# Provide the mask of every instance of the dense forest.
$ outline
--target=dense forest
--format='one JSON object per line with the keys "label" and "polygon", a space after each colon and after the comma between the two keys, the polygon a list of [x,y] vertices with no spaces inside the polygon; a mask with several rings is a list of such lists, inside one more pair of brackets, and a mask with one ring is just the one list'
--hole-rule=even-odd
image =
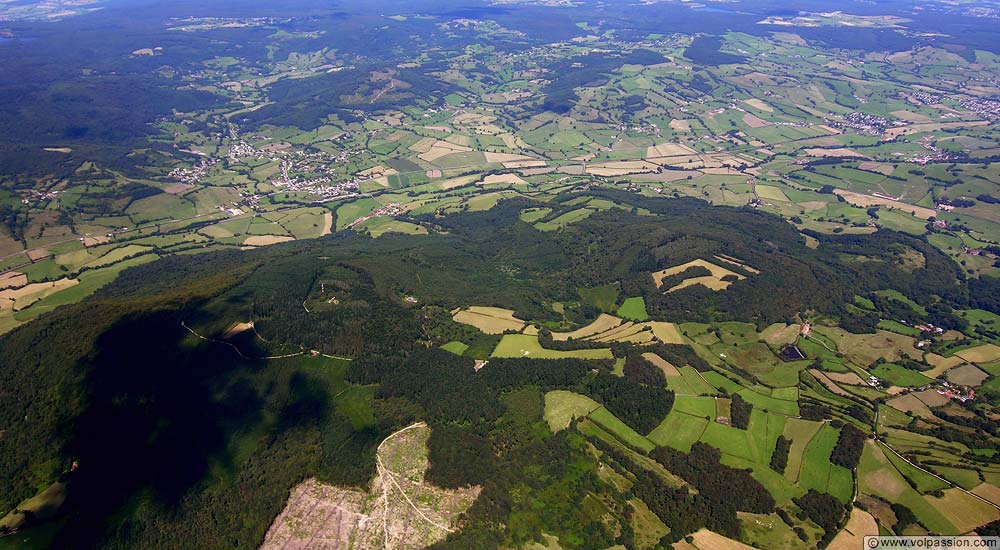
{"label": "dense forest", "polygon": [[[435,221],[448,234],[370,238],[344,234],[249,251],[171,257],[129,270],[83,303],[63,307],[0,338],[0,368],[5,381],[0,390],[0,509],[8,510],[59,478],[69,479],[69,494],[52,540],[115,547],[153,547],[196,541],[200,547],[256,547],[292,485],[311,475],[335,484],[364,487],[372,475],[374,447],[393,429],[422,418],[431,425],[429,480],[444,487],[483,485],[483,493],[467,515],[465,527],[440,547],[489,547],[538,539],[542,531],[573,537],[566,526],[579,525],[595,540],[612,544],[623,535],[592,519],[580,519],[569,505],[599,485],[587,445],[596,444],[571,429],[552,436],[539,417],[543,392],[561,388],[590,396],[638,432],[649,433],[672,408],[673,393],[663,387],[661,374],[627,346],[614,352],[625,359],[625,377],[611,375],[612,361],[493,359],[477,374],[471,360],[436,348],[464,330],[440,312],[472,304],[501,305],[536,323],[556,319],[548,302],[577,299],[577,289],[620,281],[626,293],[644,297],[654,318],[682,321],[749,319],[761,325],[790,318],[807,308],[839,315],[848,297],[889,285],[910,297],[929,292],[954,308],[971,303],[949,260],[922,241],[894,233],[826,238],[819,250],[806,247],[798,233],[778,218],[750,210],[714,207],[693,200],[651,199],[604,190],[604,196],[658,213],[658,218],[621,211],[598,212],[569,231],[541,233],[518,220],[519,211],[532,203],[517,198],[487,212],[459,214]],[[716,449],[698,444],[687,454],[658,447],[651,456],[698,491],[672,487],[619,450],[605,449],[637,482],[632,490],[672,527],[671,538],[706,526],[725,534],[738,533],[737,511],[764,513],[774,509],[774,500],[747,472],[722,465]],[[648,272],[721,252],[741,258],[762,271],[719,294],[692,288],[665,295],[655,288]],[[838,263],[845,253],[880,258],[896,245],[921,250],[928,268],[902,271],[889,262]],[[677,365],[709,371],[708,364],[687,346],[657,344],[644,348]],[[832,461],[850,467],[857,463],[864,435],[845,424]],[[843,510],[808,494],[799,505],[815,522],[832,529]],[[195,338],[190,333],[219,334],[235,320],[254,320],[254,329],[223,343]],[[733,397],[734,426],[749,418],[750,406]],[[558,490],[523,495],[515,487],[545,487],[558,478]],[[416,295],[419,306],[401,299]],[[545,509],[535,516],[518,511]]]}

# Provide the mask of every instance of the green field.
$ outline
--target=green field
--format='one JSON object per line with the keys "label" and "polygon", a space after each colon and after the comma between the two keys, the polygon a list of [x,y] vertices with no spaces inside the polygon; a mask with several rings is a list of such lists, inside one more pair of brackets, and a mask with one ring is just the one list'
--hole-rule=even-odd
{"label": "green field", "polygon": [[916,371],[891,363],[883,363],[870,370],[872,375],[898,386],[909,387],[919,387],[933,382],[933,380]]}
{"label": "green field", "polygon": [[643,297],[632,297],[626,299],[618,310],[617,315],[623,318],[634,321],[641,322],[647,321],[649,317]]}
{"label": "green field", "polygon": [[647,438],[658,446],[668,446],[687,453],[693,444],[700,439],[708,424],[715,421],[681,412],[675,406],[660,425],[648,434]]}
{"label": "green field", "polygon": [[457,355],[463,355],[467,351],[469,347],[468,345],[458,341],[452,341],[441,346],[441,348]]}
{"label": "green field", "polygon": [[590,413],[589,418],[596,423],[609,431],[626,443],[634,448],[647,452],[657,446],[652,442],[638,433],[619,419],[604,407],[602,406]]}
{"label": "green field", "polygon": [[581,298],[584,302],[594,306],[604,312],[609,313],[615,311],[620,290],[619,285],[616,283],[592,288],[579,288],[578,292]]}
{"label": "green field", "polygon": [[564,390],[556,390],[545,393],[544,402],[544,418],[553,432],[565,429],[574,418],[582,418],[599,408],[600,404],[588,397]]}

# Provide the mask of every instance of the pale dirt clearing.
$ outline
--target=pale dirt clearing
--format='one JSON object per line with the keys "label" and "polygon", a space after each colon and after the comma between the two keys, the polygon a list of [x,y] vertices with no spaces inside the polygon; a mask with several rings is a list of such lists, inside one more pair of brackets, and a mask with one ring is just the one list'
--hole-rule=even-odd
{"label": "pale dirt clearing", "polygon": [[323,217],[324,219],[324,224],[321,231],[320,236],[323,236],[331,234],[334,222],[333,213],[328,211],[324,213]]}
{"label": "pale dirt clearing", "polygon": [[849,203],[864,208],[872,206],[884,206],[888,208],[910,213],[916,217],[925,220],[935,216],[936,212],[932,209],[870,195],[838,189],[833,191]]}
{"label": "pale dirt clearing", "polygon": [[571,332],[561,333],[552,333],[553,340],[560,341],[565,341],[571,339],[577,340],[583,338],[604,332],[618,326],[622,323],[622,319],[612,315],[602,313],[595,321],[581,328]]}
{"label": "pale dirt clearing", "polygon": [[295,240],[293,237],[276,235],[254,235],[256,236],[251,236],[245,239],[242,244],[245,246],[259,247],[260,246],[267,246],[284,242],[287,242]]}
{"label": "pale dirt clearing", "polygon": [[227,330],[222,334],[222,339],[229,339],[249,329],[253,328],[253,324],[248,322],[237,322],[228,327]]}
{"label": "pale dirt clearing", "polygon": [[642,358],[657,367],[668,377],[681,376],[681,374],[675,366],[654,353],[643,353]]}
{"label": "pale dirt clearing", "polygon": [[851,512],[850,518],[844,528],[833,540],[827,548],[831,550],[857,550],[863,547],[864,536],[875,536],[879,534],[878,526],[873,516],[869,513],[858,508],[854,508]]}
{"label": "pale dirt clearing", "polygon": [[21,273],[14,271],[0,274],[0,290],[15,287],[20,287],[28,284],[28,280],[27,276]]}
{"label": "pale dirt clearing", "polygon": [[60,291],[75,286],[80,282],[76,279],[63,278],[50,282],[33,283],[14,289],[10,288],[0,291],[0,310],[7,309],[11,309],[15,311],[23,309],[34,303]]}
{"label": "pale dirt clearing", "polygon": [[426,443],[431,430],[425,423],[417,423],[388,436],[376,450],[377,474],[368,493],[322,484],[312,478],[293,488],[285,508],[277,517],[265,536],[261,550],[279,550],[324,548],[391,549],[417,549],[433,544],[454,531],[459,515],[467,510],[479,495],[480,487],[451,490],[440,489],[423,481],[428,464]]}

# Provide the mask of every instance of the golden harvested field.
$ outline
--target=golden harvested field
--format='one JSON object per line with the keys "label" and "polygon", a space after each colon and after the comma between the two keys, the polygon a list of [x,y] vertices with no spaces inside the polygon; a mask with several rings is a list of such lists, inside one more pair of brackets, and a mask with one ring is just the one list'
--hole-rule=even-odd
{"label": "golden harvested field", "polygon": [[966,494],[957,488],[945,489],[942,499],[925,494],[924,498],[929,502],[962,533],[970,531],[1000,518],[1000,512],[994,507]]}
{"label": "golden harvested field", "polygon": [[612,315],[602,313],[595,321],[586,326],[571,332],[561,333],[552,333],[553,340],[560,341],[565,341],[571,338],[576,340],[604,332],[616,327],[622,323],[622,319]]}
{"label": "golden harvested field", "polygon": [[797,339],[801,330],[801,325],[797,324],[786,325],[785,323],[776,323],[767,327],[760,334],[761,338],[770,345],[777,346],[794,343]]}
{"label": "golden harvested field", "polygon": [[9,272],[0,274],[0,289],[5,289],[7,288],[24,286],[28,283],[28,279],[26,275],[18,272]]}
{"label": "golden harvested field", "polygon": [[713,277],[719,279],[727,275],[734,275],[740,280],[745,279],[745,277],[722,267],[702,259],[696,259],[681,265],[654,272],[652,274],[655,283],[658,287],[664,278],[683,272],[691,267],[697,266],[702,267],[710,271]]}
{"label": "golden harvested field", "polygon": [[699,550],[754,550],[754,547],[749,546],[704,528],[690,535],[693,539],[693,546]]}
{"label": "golden harvested field", "polygon": [[525,322],[513,316],[513,311],[500,308],[477,306],[472,306],[454,314],[453,319],[457,322],[473,326],[486,334],[501,334],[508,330],[520,331],[524,328]]}
{"label": "golden harvested field", "polygon": [[62,278],[55,281],[29,284],[16,289],[10,288],[0,291],[0,310],[6,309],[21,310],[44,298],[60,291],[77,285],[79,281],[75,279]]}
{"label": "golden harvested field", "polygon": [[974,488],[971,492],[996,504],[1000,505],[1000,488],[988,483],[983,483]]}
{"label": "golden harvested field", "polygon": [[105,235],[97,236],[85,237],[83,240],[83,245],[88,248],[109,242],[110,238]]}
{"label": "golden harvested field", "polygon": [[764,111],[769,113],[773,112],[773,108],[761,100],[759,99],[753,98],[751,99],[743,100],[743,104],[744,103],[759,110]]}
{"label": "golden harvested field", "polygon": [[698,152],[685,145],[673,143],[665,143],[647,147],[646,156],[648,158],[668,157],[690,155],[696,155]]}
{"label": "golden harvested field", "polygon": [[875,536],[879,534],[878,526],[873,516],[867,512],[858,508],[854,508],[847,523],[844,528],[831,542],[827,548],[831,550],[857,550],[863,547],[864,536]]}
{"label": "golden harvested field", "polygon": [[645,161],[613,161],[609,162],[587,165],[586,172],[593,175],[610,177],[617,176],[621,176],[638,173],[645,173],[654,172],[658,169],[658,165]]}
{"label": "golden harvested field", "polygon": [[276,235],[256,235],[246,238],[243,242],[243,246],[266,246],[295,240],[293,237]]}
{"label": "golden harvested field", "polygon": [[469,175],[450,179],[441,182],[441,186],[442,190],[447,190],[464,186],[470,184],[478,179],[478,175]]}
{"label": "golden harvested field", "polygon": [[529,183],[515,174],[490,174],[485,177],[479,185],[508,184],[517,185]]}
{"label": "golden harvested field", "polygon": [[490,152],[483,152],[487,163],[501,163],[521,161],[534,161],[539,160],[528,156],[517,154]]}
{"label": "golden harvested field", "polygon": [[437,141],[435,138],[428,137],[424,137],[409,147],[410,150],[419,153],[426,153],[431,150],[431,149]]}
{"label": "golden harvested field", "polygon": [[969,362],[976,363],[989,363],[1000,359],[1000,347],[993,344],[984,344],[984,345],[960,351],[955,354],[957,356]]}
{"label": "golden harvested field", "polygon": [[546,161],[542,160],[533,160],[510,161],[502,163],[503,167],[509,169],[520,169],[543,168],[547,167]]}
{"label": "golden harvested field", "polygon": [[684,344],[682,336],[678,328],[674,323],[655,321],[651,321],[644,324],[651,326],[653,335],[663,343],[668,344]]}
{"label": "golden harvested field", "polygon": [[643,353],[642,358],[659,368],[663,372],[665,376],[671,377],[676,376],[681,376],[681,374],[674,365],[671,364],[654,353]]}
{"label": "golden harvested field", "polygon": [[932,209],[870,195],[838,189],[833,191],[849,203],[859,207],[865,208],[876,205],[898,210],[909,213],[918,218],[925,220],[935,216],[936,212]]}
{"label": "golden harvested field", "polygon": [[806,154],[817,157],[844,157],[867,158],[867,157],[850,149],[844,148],[811,148],[803,150]]}
{"label": "golden harvested field", "polygon": [[600,340],[609,338],[613,338],[620,335],[625,335],[632,334],[636,331],[642,329],[634,327],[641,327],[635,323],[630,321],[626,321],[616,327],[598,334],[587,337],[584,339],[591,340]]}
{"label": "golden harvested field", "polygon": [[329,485],[310,479],[293,488],[284,509],[274,520],[260,548],[264,550],[291,550],[317,548],[367,548],[419,549],[442,539],[456,529],[459,516],[473,504],[481,489],[474,487],[451,490],[441,489],[424,482],[424,474],[428,466],[426,443],[431,430],[425,423],[418,423],[396,432],[385,439],[376,450],[376,476],[371,480],[369,492]]}
{"label": "golden harvested field", "polygon": [[419,158],[428,162],[432,162],[450,154],[464,152],[471,152],[473,149],[467,146],[455,144],[448,141],[438,140],[426,151],[418,155]]}
{"label": "golden harvested field", "polygon": [[671,288],[666,292],[673,292],[694,285],[699,284],[715,291],[722,290],[728,287],[731,283],[727,281],[723,281],[711,276],[690,278]]}

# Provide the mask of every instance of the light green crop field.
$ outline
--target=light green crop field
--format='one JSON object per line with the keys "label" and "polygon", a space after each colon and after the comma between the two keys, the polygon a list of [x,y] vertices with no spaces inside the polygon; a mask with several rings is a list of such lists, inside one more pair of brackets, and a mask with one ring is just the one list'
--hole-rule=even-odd
{"label": "light green crop field", "polygon": [[618,316],[629,320],[641,322],[648,320],[649,318],[643,297],[631,297],[624,300],[617,312]]}

